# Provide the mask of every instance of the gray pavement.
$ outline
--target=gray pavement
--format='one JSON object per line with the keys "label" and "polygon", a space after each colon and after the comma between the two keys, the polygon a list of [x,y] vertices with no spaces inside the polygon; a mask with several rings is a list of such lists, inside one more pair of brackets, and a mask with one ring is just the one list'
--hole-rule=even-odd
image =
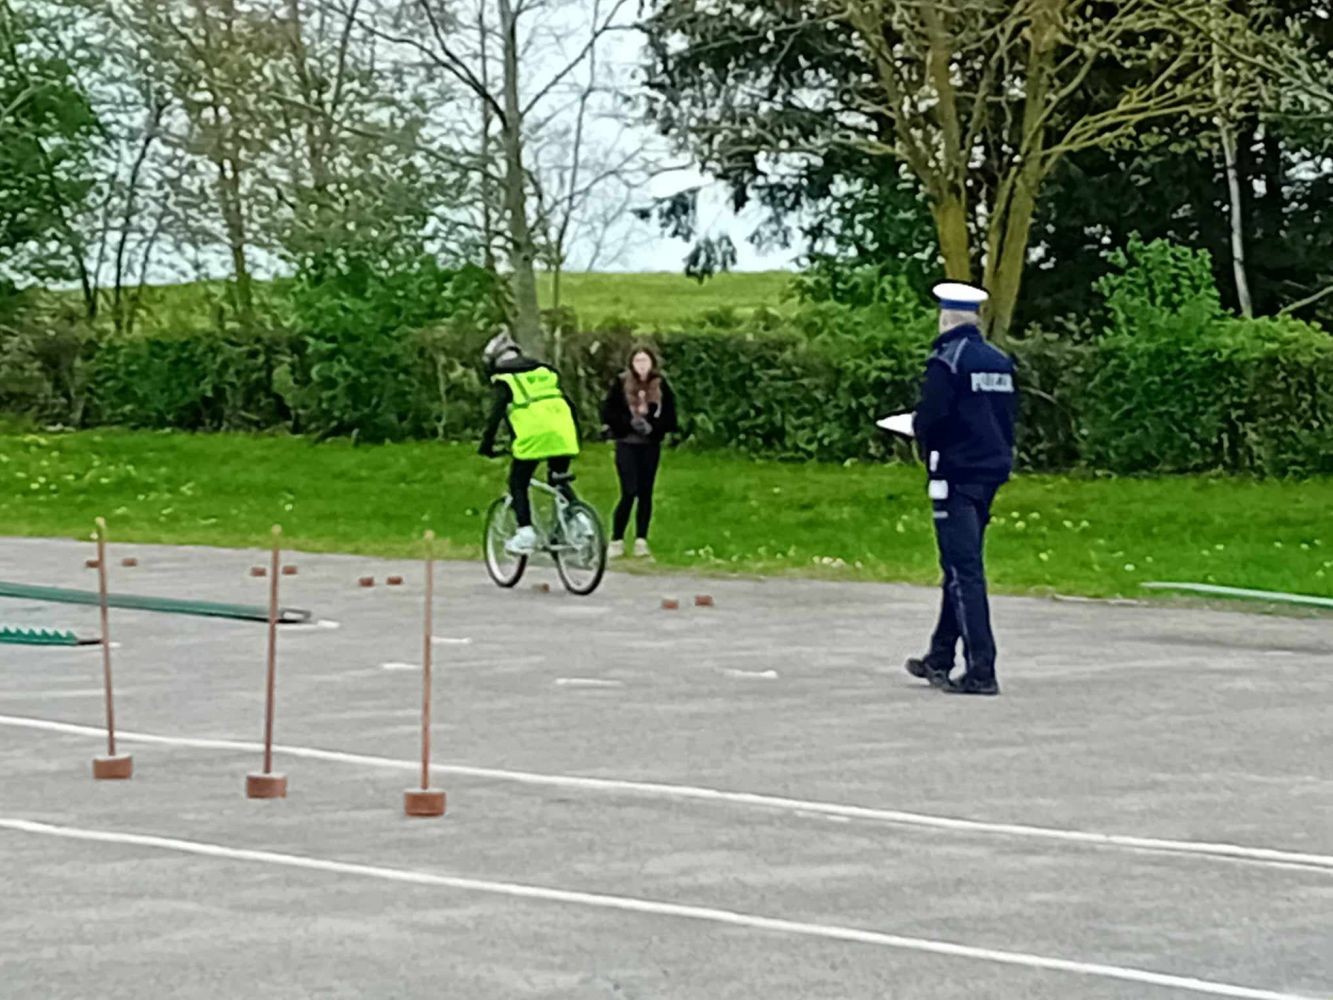
{"label": "gray pavement", "polygon": [[[102,717],[99,650],[0,647],[0,825],[0,923],[0,998],[558,998],[1133,998],[1163,996],[1333,996],[1333,619],[998,599],[1001,699],[946,699],[902,674],[900,662],[923,647],[937,595],[909,587],[613,575],[592,599],[572,598],[540,567],[514,593],[497,590],[479,565],[442,564],[436,613],[436,782],[450,794],[446,818],[408,821],[400,812],[418,742],[420,632],[421,568],[410,563],[299,554],[300,576],[283,579],[283,599],[339,626],[281,632],[277,742],[328,754],[276,755],[292,789],[285,802],[247,802],[241,785],[259,758],[249,747],[190,745],[194,739],[255,743],[263,733],[263,625],[113,611],[119,726],[161,741],[124,740],[137,769],[129,784],[94,784],[89,773]],[[120,591],[263,604],[267,583],[246,575],[258,553],[129,546],[113,548],[113,586]],[[0,579],[92,588],[87,544],[0,539]],[[0,623],[95,630],[96,610],[0,599]],[[13,827],[12,820],[115,835],[99,842]],[[1172,842],[1168,845],[1078,843],[1073,831]],[[357,576],[404,574],[405,588],[359,590]],[[124,836],[146,835],[210,845],[211,856]],[[1206,980],[1200,985],[1133,980],[1124,970]],[[307,868],[244,850],[366,868]],[[672,904],[745,914],[740,920],[670,910]],[[430,884],[432,875],[488,881],[488,887]],[[520,886],[592,896],[522,898]],[[1237,845],[1241,858],[1216,857],[1203,844]],[[847,929],[907,939],[838,940]],[[716,610],[688,607],[698,592],[715,595]],[[662,596],[682,598],[681,612],[659,610]]]}

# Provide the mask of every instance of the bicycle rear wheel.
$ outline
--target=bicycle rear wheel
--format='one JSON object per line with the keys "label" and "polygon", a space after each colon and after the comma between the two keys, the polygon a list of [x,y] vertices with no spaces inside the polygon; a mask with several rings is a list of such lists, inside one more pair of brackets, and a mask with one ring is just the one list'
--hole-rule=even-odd
{"label": "bicycle rear wheel", "polygon": [[512,508],[506,497],[495,501],[488,511],[483,541],[487,570],[494,582],[502,588],[512,588],[518,584],[527,566],[528,557],[513,555],[504,548],[519,528]]}
{"label": "bicycle rear wheel", "polygon": [[607,546],[605,531],[597,512],[582,501],[573,501],[564,509],[562,544],[552,550],[558,574],[567,590],[576,595],[585,596],[592,594],[601,583],[606,570]]}

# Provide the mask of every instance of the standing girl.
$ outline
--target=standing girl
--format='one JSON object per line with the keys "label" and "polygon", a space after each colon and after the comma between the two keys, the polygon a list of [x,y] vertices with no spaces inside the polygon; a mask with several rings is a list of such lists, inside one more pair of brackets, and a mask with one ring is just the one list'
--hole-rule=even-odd
{"label": "standing girl", "polygon": [[615,440],[616,462],[622,495],[613,517],[613,536],[609,551],[611,558],[623,557],[625,553],[624,539],[632,510],[636,513],[636,536],[634,556],[650,557],[648,538],[653,506],[653,494],[660,461],[663,438],[678,428],[674,394],[659,369],[659,360],[652,350],[641,346],[632,353],[628,369],[611,384],[602,409],[602,420],[607,433]]}

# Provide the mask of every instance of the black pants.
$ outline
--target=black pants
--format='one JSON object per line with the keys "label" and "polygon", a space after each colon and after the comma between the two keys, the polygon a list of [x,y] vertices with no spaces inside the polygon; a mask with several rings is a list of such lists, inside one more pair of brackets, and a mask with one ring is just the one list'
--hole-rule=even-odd
{"label": "black pants", "polygon": [[[529,486],[541,460],[514,459],[510,468],[509,485],[509,492],[518,527],[528,527],[532,525],[532,516]],[[552,481],[558,476],[568,475],[572,461],[572,456],[558,456],[547,459],[549,477]],[[574,492],[568,483],[557,484],[553,482],[563,495],[570,500],[576,499]]]}
{"label": "black pants", "polygon": [[934,520],[944,578],[940,618],[926,659],[935,667],[953,666],[957,643],[962,639],[968,673],[982,681],[994,679],[996,648],[990,619],[984,561],[984,540],[998,486],[951,484],[948,499],[933,501]]}
{"label": "black pants", "polygon": [[657,442],[637,443],[617,442],[616,447],[616,464],[621,490],[621,498],[614,512],[613,525],[613,541],[623,541],[632,509],[637,505],[636,520],[636,538],[648,539],[653,507],[653,496],[661,455],[661,444]]}

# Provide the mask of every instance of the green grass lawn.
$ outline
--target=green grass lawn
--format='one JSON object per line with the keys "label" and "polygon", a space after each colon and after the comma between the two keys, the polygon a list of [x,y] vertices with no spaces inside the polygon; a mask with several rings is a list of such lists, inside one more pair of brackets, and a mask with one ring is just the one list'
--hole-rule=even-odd
{"label": "green grass lawn", "polygon": [[[294,438],[103,431],[59,435],[0,432],[0,535],[87,537],[96,516],[107,516],[115,540],[263,547],[271,524],[281,523],[294,549],[392,555],[414,552],[423,529],[435,529],[450,556],[476,556],[485,509],[503,487],[504,465],[478,459],[467,446],[421,443],[376,447],[310,443]],[[1333,596],[1333,480],[1262,482],[1217,478],[1124,480],[1021,477],[1001,494],[990,538],[990,564],[994,587],[1007,592],[1142,596],[1139,583],[1149,580],[1194,581]],[[736,456],[679,451],[665,456],[654,542],[660,565],[690,569],[936,583],[932,525],[920,469],[897,466],[800,465],[750,461]],[[607,513],[616,493],[611,453],[607,446],[592,446],[578,464],[580,491]],[[3,577],[21,576],[21,568],[9,567]]]}
{"label": "green grass lawn", "polygon": [[[562,303],[575,311],[583,327],[590,328],[612,321],[622,321],[646,332],[694,327],[709,311],[730,310],[744,318],[762,306],[781,312],[791,305],[785,295],[795,275],[787,272],[723,273],[701,284],[680,273],[568,273],[562,279]],[[149,287],[144,290],[140,332],[180,333],[214,327],[214,312],[219,301],[226,301],[226,284],[221,282],[197,282]],[[256,282],[255,297],[261,311],[279,309],[283,292],[279,283]],[[539,275],[539,291],[543,308],[553,305],[552,278],[548,273]],[[74,302],[77,292],[51,293]]]}
{"label": "green grass lawn", "polygon": [[[690,325],[708,311],[730,309],[739,317],[748,316],[762,306],[781,312],[790,305],[785,296],[794,276],[788,272],[723,273],[701,284],[679,273],[614,274],[610,273],[566,274],[563,278],[562,300],[577,313],[584,327],[590,328],[614,319],[623,319],[646,332]],[[552,283],[550,275],[542,275],[539,288],[543,306],[550,306],[552,297]]]}

